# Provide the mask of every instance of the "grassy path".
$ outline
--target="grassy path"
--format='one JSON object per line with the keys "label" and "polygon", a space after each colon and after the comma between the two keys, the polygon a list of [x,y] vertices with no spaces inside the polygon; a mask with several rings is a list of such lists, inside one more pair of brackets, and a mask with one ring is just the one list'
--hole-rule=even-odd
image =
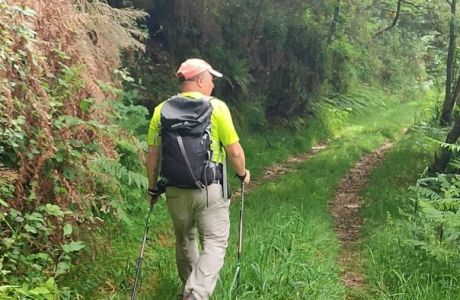
{"label": "grassy path", "polygon": [[[338,264],[341,249],[340,242],[335,233],[335,223],[328,209],[328,202],[332,199],[339,182],[362,155],[371,152],[382,144],[389,138],[393,139],[401,136],[400,129],[412,124],[414,112],[418,110],[418,104],[404,103],[391,108],[370,121],[367,116],[343,131],[341,137],[331,142],[328,148],[311,157],[307,161],[291,166],[290,172],[259,185],[248,194],[245,208],[244,249],[242,272],[242,287],[239,291],[234,290],[234,275],[236,264],[238,205],[232,205],[231,212],[232,229],[226,261],[215,293],[212,299],[235,299],[237,294],[239,299],[345,299],[349,292],[341,279],[341,270]],[[174,268],[170,267],[167,272],[161,270],[159,276],[165,284],[153,291],[152,299],[172,299],[179,289]],[[399,119],[395,120],[396,111]]]}
{"label": "grassy path", "polygon": [[[276,163],[272,165],[267,168],[262,172],[262,176],[258,177],[251,181],[250,185],[246,189],[246,193],[250,193],[252,191],[257,189],[261,185],[274,180],[284,175],[294,168],[299,164],[305,162],[313,156],[327,148],[327,144],[321,143],[317,145],[312,147],[308,152],[295,155],[290,157],[284,162],[280,163]],[[236,190],[233,200],[237,200],[240,196],[240,192]]]}
{"label": "grassy path", "polygon": [[[335,231],[335,223],[328,206],[340,181],[362,155],[371,152],[387,140],[397,138],[400,134],[400,129],[411,125],[414,115],[420,108],[420,103],[412,102],[394,103],[375,113],[354,117],[354,122],[345,128],[329,143],[327,148],[321,147],[310,153],[292,158],[287,165],[278,165],[264,172],[260,165],[255,168],[258,179],[246,196],[242,274],[242,286],[237,292],[234,288],[238,228],[238,202],[231,205],[231,232],[226,259],[213,299],[289,299],[344,299],[349,292],[341,279],[341,269],[338,263],[341,247]],[[140,205],[130,231],[120,227],[102,234],[98,232],[90,233],[88,237],[101,250],[92,254],[92,265],[81,266],[87,276],[76,276],[68,279],[83,287],[81,291],[91,299],[125,299],[129,289],[132,271],[126,272],[124,267],[128,261],[132,263],[137,256],[145,217],[145,208]],[[142,286],[138,299],[176,299],[180,288],[174,261],[174,238],[171,221],[165,207],[165,202],[161,201],[155,210],[143,270]],[[262,152],[259,161],[269,161],[282,152],[283,142],[281,135],[279,141],[272,136],[271,143],[280,142],[281,148],[273,149],[273,154]],[[301,142],[298,138],[291,139],[304,149],[309,142]],[[259,154],[251,151],[250,158]]]}

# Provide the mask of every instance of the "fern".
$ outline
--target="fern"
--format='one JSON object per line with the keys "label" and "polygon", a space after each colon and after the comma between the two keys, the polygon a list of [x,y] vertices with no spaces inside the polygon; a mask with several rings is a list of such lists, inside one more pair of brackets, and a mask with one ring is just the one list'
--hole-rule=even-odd
{"label": "fern", "polygon": [[429,200],[436,201],[440,199],[441,199],[441,196],[438,192],[426,187],[418,187],[414,189],[418,192],[419,199],[420,198],[425,200]]}
{"label": "fern", "polygon": [[[128,212],[132,208],[126,193],[133,194],[136,190],[139,193],[147,189],[148,185],[147,176],[129,169],[118,161],[113,159],[110,159],[104,156],[96,156],[90,162],[91,168],[95,174],[97,174],[97,179],[100,180],[103,186],[115,186],[116,191],[107,192],[111,195],[108,202],[110,209],[114,211],[116,216],[126,225],[131,226],[132,222]],[[120,200],[124,198],[124,202]],[[117,194],[121,197],[116,197]]]}
{"label": "fern", "polygon": [[377,97],[382,94],[374,90],[369,88],[362,88],[358,90],[349,94],[333,94],[328,97],[324,98],[326,103],[328,103],[341,110],[358,114],[379,110],[385,107],[386,103],[381,99],[385,99],[385,97]]}
{"label": "fern", "polygon": [[430,137],[427,137],[427,139],[437,144],[442,148],[446,149],[452,152],[460,152],[460,145],[447,143]]}
{"label": "fern", "polygon": [[128,207],[126,201],[122,201],[114,199],[109,202],[112,209],[114,209],[117,217],[121,221],[126,225],[131,227],[133,223],[130,216],[127,212],[128,211]]}
{"label": "fern", "polygon": [[444,259],[447,257],[458,257],[459,253],[458,248],[460,244],[460,179],[459,175],[440,174],[436,177],[425,178],[418,180],[417,186],[412,188],[417,194],[417,201],[419,209],[416,213],[416,218],[410,217],[410,220],[414,219],[416,226],[414,230],[414,237],[408,241],[414,245],[421,246],[427,253],[438,259]]}
{"label": "fern", "polygon": [[94,167],[102,172],[110,175],[114,177],[119,181],[120,185],[125,185],[130,187],[134,187],[140,190],[144,190],[147,189],[148,185],[147,177],[140,173],[130,170],[125,166],[121,164],[116,160],[110,159],[106,157],[102,156],[97,156],[92,159],[91,163]]}

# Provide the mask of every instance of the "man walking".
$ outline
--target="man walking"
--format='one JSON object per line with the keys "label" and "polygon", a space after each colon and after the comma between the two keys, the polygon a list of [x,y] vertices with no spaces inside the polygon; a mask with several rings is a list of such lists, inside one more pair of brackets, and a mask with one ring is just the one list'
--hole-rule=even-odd
{"label": "man walking", "polygon": [[[246,184],[250,182],[250,174],[245,165],[245,156],[231,118],[227,105],[223,102],[210,96],[214,87],[213,78],[223,76],[202,59],[188,59],[181,65],[176,74],[181,82],[181,93],[161,103],[155,108],[148,132],[148,145],[147,166],[150,196],[155,199],[160,193],[155,189],[159,173],[166,182],[166,203],[174,224],[176,239],[176,262],[179,276],[184,286],[183,299],[200,300],[209,298],[215,287],[220,269],[223,265],[229,234],[229,200],[224,198],[227,193],[223,188],[225,179],[224,163],[227,158],[240,180]],[[198,252],[198,236],[203,251]]]}

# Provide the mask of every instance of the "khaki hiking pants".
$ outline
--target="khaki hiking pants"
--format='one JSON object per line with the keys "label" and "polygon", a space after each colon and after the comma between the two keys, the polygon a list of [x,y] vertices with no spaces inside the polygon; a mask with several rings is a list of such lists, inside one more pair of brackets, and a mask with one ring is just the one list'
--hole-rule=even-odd
{"label": "khaki hiking pants", "polygon": [[[222,186],[218,184],[208,185],[208,208],[206,198],[206,190],[193,189],[181,189],[169,186],[166,191],[167,206],[174,223],[176,239],[176,263],[180,278],[184,286],[184,295],[192,294],[197,300],[208,299],[216,286],[219,271],[223,265],[230,229],[229,210],[230,201],[225,201],[222,192]],[[201,243],[201,253],[198,249],[198,235]]]}

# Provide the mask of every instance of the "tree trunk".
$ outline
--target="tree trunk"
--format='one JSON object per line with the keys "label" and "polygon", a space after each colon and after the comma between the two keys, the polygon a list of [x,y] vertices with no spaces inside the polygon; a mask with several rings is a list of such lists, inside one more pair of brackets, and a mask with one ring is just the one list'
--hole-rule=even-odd
{"label": "tree trunk", "polygon": [[336,6],[334,11],[334,15],[329,34],[327,41],[329,45],[332,41],[332,40],[337,28],[338,19],[340,10],[340,0],[337,0]]}
{"label": "tree trunk", "polygon": [[247,43],[247,49],[250,51],[253,45],[255,39],[256,31],[257,33],[257,28],[259,25],[262,8],[263,0],[259,0],[258,7],[256,14],[256,16],[251,30],[251,34],[249,39]]}
{"label": "tree trunk", "polygon": [[451,8],[450,32],[449,39],[449,44],[447,60],[446,75],[446,81],[445,98],[442,112],[440,121],[441,125],[446,125],[451,123],[452,112],[454,107],[455,101],[452,92],[452,87],[454,60],[455,54],[456,32],[455,28],[456,26],[456,0],[453,0],[450,2]]}
{"label": "tree trunk", "polygon": [[[444,172],[447,166],[450,161],[452,154],[450,150],[443,147],[440,150],[439,156],[436,156],[434,162],[429,166],[428,171],[431,174]],[[457,141],[460,136],[460,117],[456,119],[454,126],[448,134],[446,139],[446,143],[453,144]]]}
{"label": "tree trunk", "polygon": [[459,99],[460,93],[460,73],[459,76],[458,75],[457,80],[453,88],[452,89],[452,98],[455,104]]}

